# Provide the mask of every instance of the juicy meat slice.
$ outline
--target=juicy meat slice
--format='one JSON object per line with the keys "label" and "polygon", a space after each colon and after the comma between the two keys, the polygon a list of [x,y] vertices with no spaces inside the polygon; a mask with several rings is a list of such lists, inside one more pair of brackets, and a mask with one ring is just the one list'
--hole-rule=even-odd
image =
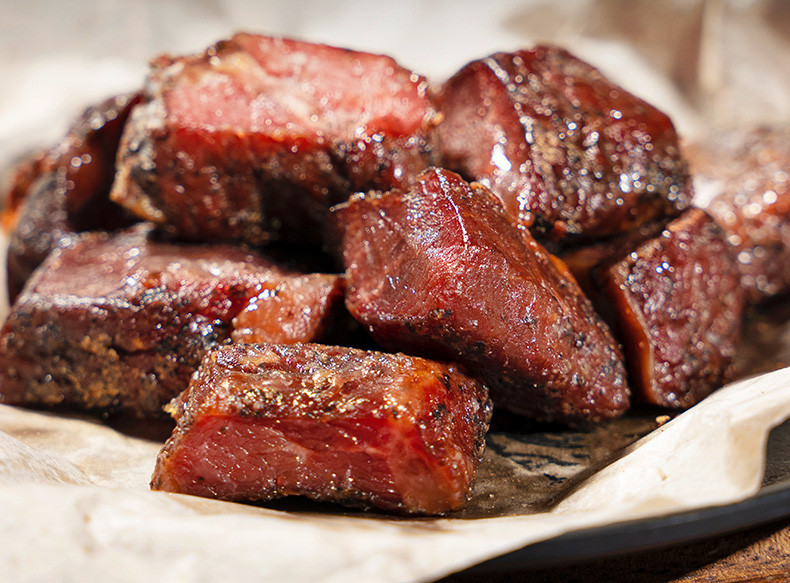
{"label": "juicy meat slice", "polygon": [[727,234],[728,241],[738,249],[738,265],[741,272],[742,285],[748,289],[748,301],[755,303],[790,291],[790,126],[754,127],[715,131],[690,145],[687,150],[695,185],[695,204],[706,209]]}
{"label": "juicy meat slice", "polygon": [[629,396],[621,353],[611,334],[559,260],[549,255],[528,233],[513,224],[495,197],[481,185],[469,185],[453,172],[431,168],[421,175],[411,191],[361,194],[334,208],[332,225],[346,271],[347,285],[346,305],[353,316],[369,328],[377,340],[388,348],[461,362],[489,385],[495,405],[544,421],[582,423],[620,416],[628,408]]}
{"label": "juicy meat slice", "polygon": [[443,85],[437,103],[444,117],[436,132],[443,166],[482,183],[501,198],[507,210],[523,225],[531,229],[536,236],[560,240],[580,237],[591,239],[631,230],[640,224],[664,216],[675,216],[690,203],[691,184],[686,164],[679,151],[677,134],[668,116],[605,78],[599,71],[560,48],[539,45],[536,49],[497,54],[467,64]]}
{"label": "juicy meat slice", "polygon": [[[330,318],[332,310],[339,307],[342,287],[339,276],[289,274],[256,254],[227,246],[174,245],[152,241],[148,229],[142,227],[115,235],[89,233],[54,251],[35,273],[12,308],[11,313],[0,334],[0,402],[46,406],[66,405],[79,408],[128,411],[140,417],[162,415],[161,407],[185,388],[206,351],[234,334],[233,319],[246,310],[264,294],[278,298],[268,322],[246,316],[244,333],[265,338],[273,320],[280,322],[288,333],[274,333],[273,340],[313,341],[325,326],[317,314]],[[256,329],[257,322],[265,322],[266,329]]]}
{"label": "juicy meat slice", "polygon": [[108,199],[115,173],[115,158],[122,129],[131,110],[140,101],[140,95],[117,95],[85,110],[72,126],[59,144],[47,153],[36,157],[22,166],[8,196],[11,207],[4,217],[11,227],[7,260],[9,295],[13,301],[33,271],[59,243],[78,232],[93,230],[110,230],[131,225],[134,221],[122,208]]}
{"label": "juicy meat slice", "polygon": [[262,291],[252,298],[233,320],[232,342],[268,342],[289,344],[314,340],[324,338],[327,333],[333,332],[332,325],[340,314],[344,290],[343,279],[335,275],[325,274],[308,274],[300,276],[295,275],[265,286]]}
{"label": "juicy meat slice", "polygon": [[428,98],[426,79],[401,67],[389,57],[297,41],[241,33],[211,47],[203,55],[175,58],[164,56],[154,61],[147,85],[148,103],[136,111],[123,139],[113,199],[145,219],[161,223],[179,236],[194,239],[230,239],[259,244],[272,239],[319,240],[328,208],[356,191],[377,188],[385,189],[406,184],[433,159],[427,136],[436,115]]}
{"label": "juicy meat slice", "polygon": [[733,361],[740,338],[745,291],[740,285],[734,250],[727,242],[723,232],[703,210],[691,208],[656,235],[635,245],[618,247],[613,255],[595,267],[592,279],[601,285],[599,297],[609,304],[602,312],[612,314],[614,327],[620,331],[633,387],[644,402],[661,406],[679,408],[690,407],[729,380],[733,374]]}
{"label": "juicy meat slice", "polygon": [[158,457],[151,485],[155,489],[233,500],[268,500],[294,494],[320,500],[411,514],[439,514],[462,508],[483,452],[491,411],[485,386],[459,372],[457,367],[408,356],[310,344],[290,345],[231,345],[212,351],[203,362],[188,389],[171,405],[178,426]]}

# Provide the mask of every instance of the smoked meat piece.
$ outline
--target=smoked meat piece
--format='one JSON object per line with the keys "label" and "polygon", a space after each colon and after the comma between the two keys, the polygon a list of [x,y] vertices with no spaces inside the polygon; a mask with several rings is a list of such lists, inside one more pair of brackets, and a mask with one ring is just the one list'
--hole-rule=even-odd
{"label": "smoked meat piece", "polygon": [[695,204],[706,209],[727,234],[729,242],[738,249],[738,265],[741,272],[742,285],[748,289],[748,301],[755,303],[790,291],[790,125],[770,127],[753,127],[715,131],[691,144],[687,149],[695,185]]}
{"label": "smoked meat piece", "polygon": [[525,230],[515,227],[495,196],[478,184],[469,185],[453,172],[431,168],[422,174],[411,191],[360,194],[333,209],[334,238],[346,269],[347,287],[346,304],[352,315],[369,328],[376,340],[389,349],[459,362],[488,385],[495,405],[542,421],[584,423],[616,417],[628,409],[629,395],[621,353],[611,334],[559,260],[549,255]]}
{"label": "smoked meat piece", "polygon": [[[227,246],[174,245],[152,241],[148,230],[142,226],[114,236],[91,232],[54,251],[27,283],[0,334],[0,402],[52,407],[60,405],[109,411],[122,410],[141,417],[162,415],[161,407],[188,386],[189,379],[208,349],[228,339],[233,332],[233,319],[254,302],[263,310],[265,304],[275,310],[265,318],[246,317],[243,333],[264,337],[273,320],[284,319],[283,331],[272,338],[281,341],[310,341],[324,329],[319,313],[328,318],[330,310],[342,306],[342,283],[338,275],[289,275],[256,254]],[[292,305],[307,300],[308,304]]]}
{"label": "smoked meat piece", "polygon": [[540,46],[532,50],[500,53],[469,63],[443,85],[437,103],[444,119],[437,129],[442,165],[472,180],[480,181],[502,199],[505,208],[537,237],[558,240],[597,238],[634,229],[639,224],[678,213],[690,203],[691,185],[686,163],[681,156],[676,132],[668,116],[609,81],[599,71],[559,47]]}
{"label": "smoked meat piece", "polygon": [[9,296],[12,301],[18,294],[33,271],[57,245],[75,233],[90,230],[110,230],[131,225],[134,221],[122,208],[108,199],[115,173],[115,158],[122,130],[130,111],[140,99],[138,94],[116,96],[85,110],[58,145],[50,151],[23,164],[7,197],[9,206],[5,213],[5,222],[11,226],[7,261]]}
{"label": "smoked meat piece", "polygon": [[151,486],[155,489],[233,500],[268,500],[294,494],[320,500],[410,514],[439,514],[462,508],[483,452],[491,410],[485,386],[459,372],[456,367],[407,356],[309,344],[284,345],[227,345],[208,354],[188,388],[171,406],[178,426],[159,455]]}
{"label": "smoked meat piece", "polygon": [[119,171],[112,198],[146,220],[155,221],[179,237],[203,240],[236,240],[258,245],[274,239],[320,242],[327,209],[357,191],[405,186],[433,160],[427,134],[435,122],[435,112],[427,96],[427,80],[397,65],[391,58],[316,44],[240,33],[209,48],[203,55],[176,58],[163,56],[154,60],[147,84],[147,103],[136,111],[125,133],[119,157]]}
{"label": "smoked meat piece", "polygon": [[593,279],[599,281],[616,321],[612,325],[620,330],[633,390],[647,403],[674,408],[688,408],[732,378],[734,358],[740,338],[745,293],[740,284],[734,251],[727,241],[721,228],[701,209],[691,209],[673,221],[658,235],[630,248],[620,248],[618,255],[595,268]]}

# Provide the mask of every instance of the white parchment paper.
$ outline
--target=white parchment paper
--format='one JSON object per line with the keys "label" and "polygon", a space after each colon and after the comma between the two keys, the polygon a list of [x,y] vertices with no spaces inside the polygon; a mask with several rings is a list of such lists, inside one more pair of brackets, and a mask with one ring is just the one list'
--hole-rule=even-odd
{"label": "white parchment paper", "polygon": [[[161,443],[130,437],[96,422],[0,406],[0,581],[343,581],[428,581],[513,549],[575,529],[738,501],[754,494],[761,482],[768,430],[790,416],[790,368],[732,384],[638,442],[621,458],[596,474],[550,512],[497,518],[408,520],[281,511],[148,491],[148,481]],[[669,112],[684,137],[726,122],[790,121],[790,7],[780,0],[676,0],[660,3],[637,0],[498,1],[402,0],[397,3],[240,0],[162,1],[83,0],[64,3],[34,0],[3,5],[0,38],[0,167],[26,149],[54,142],[81,108],[112,93],[141,86],[147,60],[161,52],[194,52],[238,29],[290,36],[393,55],[403,64],[440,81],[471,59],[544,41],[561,43],[632,91]]]}

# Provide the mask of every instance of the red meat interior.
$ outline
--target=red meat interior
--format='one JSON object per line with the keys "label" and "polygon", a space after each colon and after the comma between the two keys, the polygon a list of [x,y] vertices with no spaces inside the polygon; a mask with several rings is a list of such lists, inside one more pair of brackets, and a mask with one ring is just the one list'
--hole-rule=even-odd
{"label": "red meat interior", "polygon": [[187,434],[169,459],[169,475],[160,488],[228,499],[263,499],[291,494],[307,494],[323,499],[349,500],[355,497],[376,499],[382,507],[396,509],[402,505],[427,513],[442,512],[463,504],[465,489],[451,478],[451,472],[431,459],[414,428],[382,420],[352,420],[323,423],[302,419],[260,419],[213,416],[198,422]]}
{"label": "red meat interior", "polygon": [[422,124],[427,105],[423,84],[419,77],[400,67],[391,58],[291,40],[241,34],[233,37],[242,50],[220,50],[218,55],[208,58],[206,66],[186,66],[171,90],[165,93],[165,107],[177,123],[187,127],[224,128],[266,134],[277,141],[296,138],[319,139],[323,137],[347,139],[382,132],[391,136],[412,134]]}

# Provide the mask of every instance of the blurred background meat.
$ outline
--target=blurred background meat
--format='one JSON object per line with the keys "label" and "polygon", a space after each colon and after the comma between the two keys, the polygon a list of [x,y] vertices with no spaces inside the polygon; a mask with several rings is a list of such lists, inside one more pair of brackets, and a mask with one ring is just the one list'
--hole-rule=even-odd
{"label": "blurred background meat", "polygon": [[23,163],[17,171],[15,180],[7,192],[3,220],[10,232],[7,262],[9,299],[13,301],[32,272],[59,243],[76,233],[93,230],[111,230],[131,225],[135,220],[120,207],[108,199],[115,174],[115,158],[122,130],[131,110],[140,100],[138,93],[113,97],[85,110],[72,126],[64,138],[51,150]]}
{"label": "blurred background meat", "polygon": [[790,125],[777,125],[771,126],[752,126],[717,130],[698,138],[686,148],[694,176],[696,192],[695,203],[706,209],[727,234],[727,239],[736,249],[742,284],[748,291],[748,299],[753,304],[790,291]]}

